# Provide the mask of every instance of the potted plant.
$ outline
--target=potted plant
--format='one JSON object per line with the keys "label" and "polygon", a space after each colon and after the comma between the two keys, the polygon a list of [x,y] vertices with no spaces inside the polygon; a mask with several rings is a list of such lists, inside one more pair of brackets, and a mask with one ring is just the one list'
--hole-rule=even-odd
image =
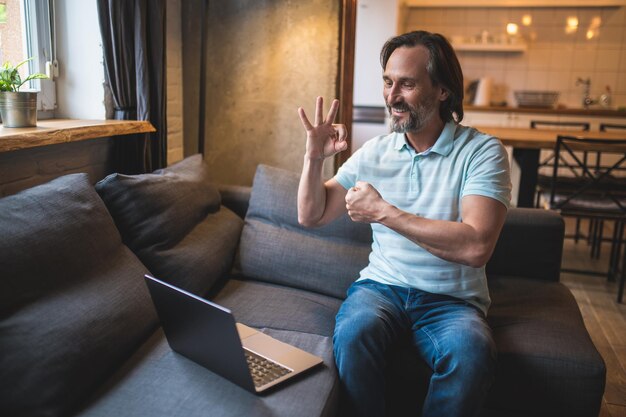
{"label": "potted plant", "polygon": [[7,61],[0,69],[0,115],[2,119],[4,127],[23,127],[36,126],[37,116],[37,91],[19,91],[24,84],[31,80],[48,78],[45,74],[37,73],[32,74],[22,79],[18,68],[33,59],[29,58],[14,66]]}

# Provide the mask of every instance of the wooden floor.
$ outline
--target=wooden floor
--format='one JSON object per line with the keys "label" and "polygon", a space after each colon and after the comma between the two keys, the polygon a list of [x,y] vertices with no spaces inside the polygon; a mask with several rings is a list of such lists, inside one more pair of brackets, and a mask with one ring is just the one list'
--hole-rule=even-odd
{"label": "wooden floor", "polygon": [[[567,273],[561,273],[561,281],[570,288],[578,303],[587,328],[598,350],[604,359],[607,367],[607,382],[600,415],[602,417],[626,417],[626,295],[621,305],[616,302],[618,285],[616,282],[608,282],[606,278],[600,277]],[[602,256],[600,260],[592,260],[589,255],[589,248],[584,240],[577,243],[570,239],[566,239],[564,247],[563,267],[578,269],[582,267],[602,271],[607,270],[609,245],[605,244],[602,250]],[[572,225],[568,223],[568,233]]]}

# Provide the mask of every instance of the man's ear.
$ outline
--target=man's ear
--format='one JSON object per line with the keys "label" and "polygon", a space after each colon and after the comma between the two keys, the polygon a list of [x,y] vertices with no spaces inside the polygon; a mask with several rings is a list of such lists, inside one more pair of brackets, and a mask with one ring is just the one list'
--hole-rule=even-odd
{"label": "man's ear", "polygon": [[444,101],[449,97],[449,93],[446,89],[442,88],[441,89],[441,90],[439,98],[440,101]]}

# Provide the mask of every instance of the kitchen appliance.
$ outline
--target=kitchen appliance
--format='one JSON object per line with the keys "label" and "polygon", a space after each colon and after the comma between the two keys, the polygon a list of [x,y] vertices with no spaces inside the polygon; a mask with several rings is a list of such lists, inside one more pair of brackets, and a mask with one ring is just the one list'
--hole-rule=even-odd
{"label": "kitchen appliance", "polygon": [[478,82],[474,99],[473,104],[477,106],[487,106],[490,104],[492,84],[492,81],[490,77],[482,77]]}
{"label": "kitchen appliance", "polygon": [[559,92],[553,91],[543,91],[521,90],[519,91],[514,91],[514,96],[518,106],[519,107],[549,108],[553,108],[559,98]]}

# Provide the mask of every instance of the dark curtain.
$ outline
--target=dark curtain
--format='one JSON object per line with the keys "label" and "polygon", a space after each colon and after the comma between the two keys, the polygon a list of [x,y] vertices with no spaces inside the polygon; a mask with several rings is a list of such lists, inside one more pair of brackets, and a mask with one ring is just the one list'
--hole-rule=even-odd
{"label": "dark curtain", "polygon": [[103,45],[105,77],[111,91],[115,108],[114,119],[123,120],[149,120],[156,129],[155,133],[135,135],[117,138],[115,142],[115,157],[118,165],[116,171],[131,174],[148,172],[165,166],[167,157],[165,83],[165,0],[97,0],[100,26]]}

